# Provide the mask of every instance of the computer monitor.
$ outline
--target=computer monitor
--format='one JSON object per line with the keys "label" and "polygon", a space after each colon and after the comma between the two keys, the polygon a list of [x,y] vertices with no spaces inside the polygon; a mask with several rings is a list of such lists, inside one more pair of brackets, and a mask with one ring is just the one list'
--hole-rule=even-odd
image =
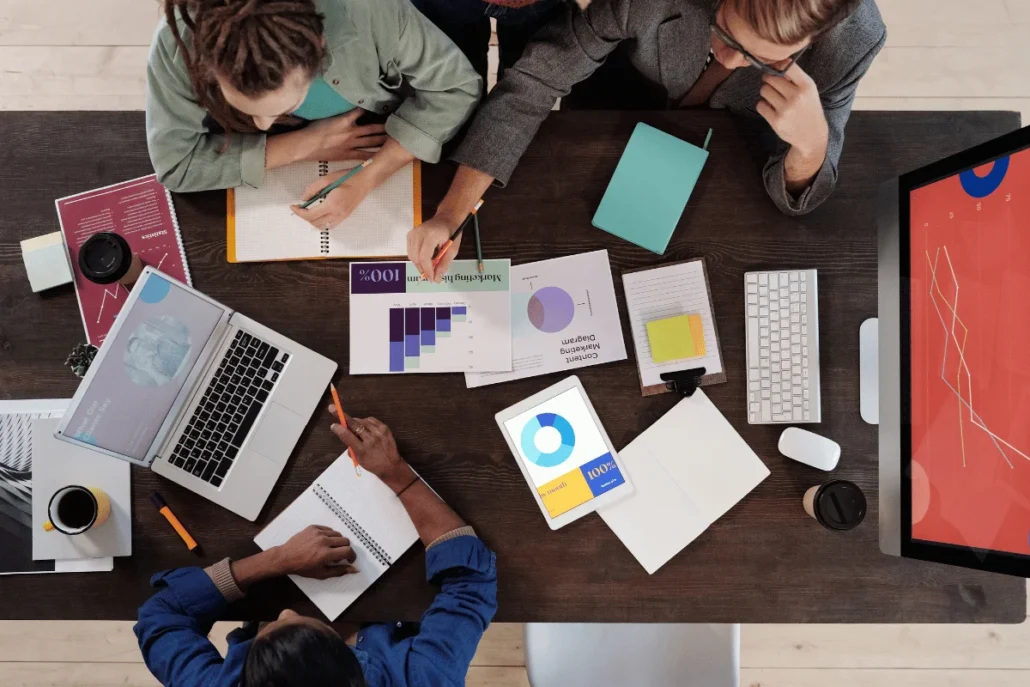
{"label": "computer monitor", "polygon": [[1028,127],[897,178],[881,189],[879,226],[880,550],[892,555],[1030,577],[1030,131]]}

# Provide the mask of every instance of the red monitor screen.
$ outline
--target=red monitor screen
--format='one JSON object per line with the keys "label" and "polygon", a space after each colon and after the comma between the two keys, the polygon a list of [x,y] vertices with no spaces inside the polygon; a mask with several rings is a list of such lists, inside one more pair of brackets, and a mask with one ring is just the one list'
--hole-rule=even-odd
{"label": "red monitor screen", "polygon": [[912,539],[1030,555],[1030,148],[913,190],[910,197],[911,440]]}

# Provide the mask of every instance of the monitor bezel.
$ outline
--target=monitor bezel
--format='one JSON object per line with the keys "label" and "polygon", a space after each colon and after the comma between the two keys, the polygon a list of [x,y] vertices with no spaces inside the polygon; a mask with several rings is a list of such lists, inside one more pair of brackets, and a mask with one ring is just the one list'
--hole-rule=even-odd
{"label": "monitor bezel", "polygon": [[900,496],[901,529],[900,550],[902,557],[941,563],[1030,578],[1030,555],[915,539],[912,535],[912,518],[911,461],[912,453],[910,313],[910,196],[912,191],[966,170],[989,163],[999,158],[1030,148],[1030,125],[903,175],[898,179],[898,250],[901,361],[900,378],[901,397]]}

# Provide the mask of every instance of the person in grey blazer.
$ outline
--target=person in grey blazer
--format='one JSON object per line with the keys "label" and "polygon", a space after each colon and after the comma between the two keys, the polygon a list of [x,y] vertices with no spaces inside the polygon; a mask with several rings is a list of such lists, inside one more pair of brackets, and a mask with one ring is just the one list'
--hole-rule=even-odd
{"label": "person in grey blazer", "polygon": [[505,185],[557,98],[567,95],[575,85],[589,78],[619,46],[642,78],[665,93],[670,107],[709,106],[764,119],[779,138],[762,172],[769,197],[783,213],[796,216],[807,213],[827,199],[836,184],[844,134],[858,84],[885,42],[887,32],[874,0],[594,0],[583,12],[572,7],[538,32],[521,59],[507,71],[475,117],[465,138],[451,158],[461,165],[435,216],[408,235],[409,258],[429,277],[440,279],[458,250],[458,240],[434,270],[431,259],[492,183]]}

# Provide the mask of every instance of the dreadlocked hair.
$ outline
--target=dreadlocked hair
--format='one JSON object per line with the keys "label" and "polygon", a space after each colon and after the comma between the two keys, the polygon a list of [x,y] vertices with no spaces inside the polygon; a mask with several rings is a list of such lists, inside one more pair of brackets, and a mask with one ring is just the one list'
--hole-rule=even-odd
{"label": "dreadlocked hair", "polygon": [[[217,73],[235,89],[247,96],[258,96],[282,87],[287,75],[301,67],[310,78],[320,71],[325,55],[323,40],[323,16],[318,12],[313,0],[165,0],[164,6],[167,23],[183,56],[191,83],[201,105],[226,132],[254,133],[258,131],[252,119],[227,103],[215,79]],[[181,34],[176,14],[191,32],[189,47]]]}

